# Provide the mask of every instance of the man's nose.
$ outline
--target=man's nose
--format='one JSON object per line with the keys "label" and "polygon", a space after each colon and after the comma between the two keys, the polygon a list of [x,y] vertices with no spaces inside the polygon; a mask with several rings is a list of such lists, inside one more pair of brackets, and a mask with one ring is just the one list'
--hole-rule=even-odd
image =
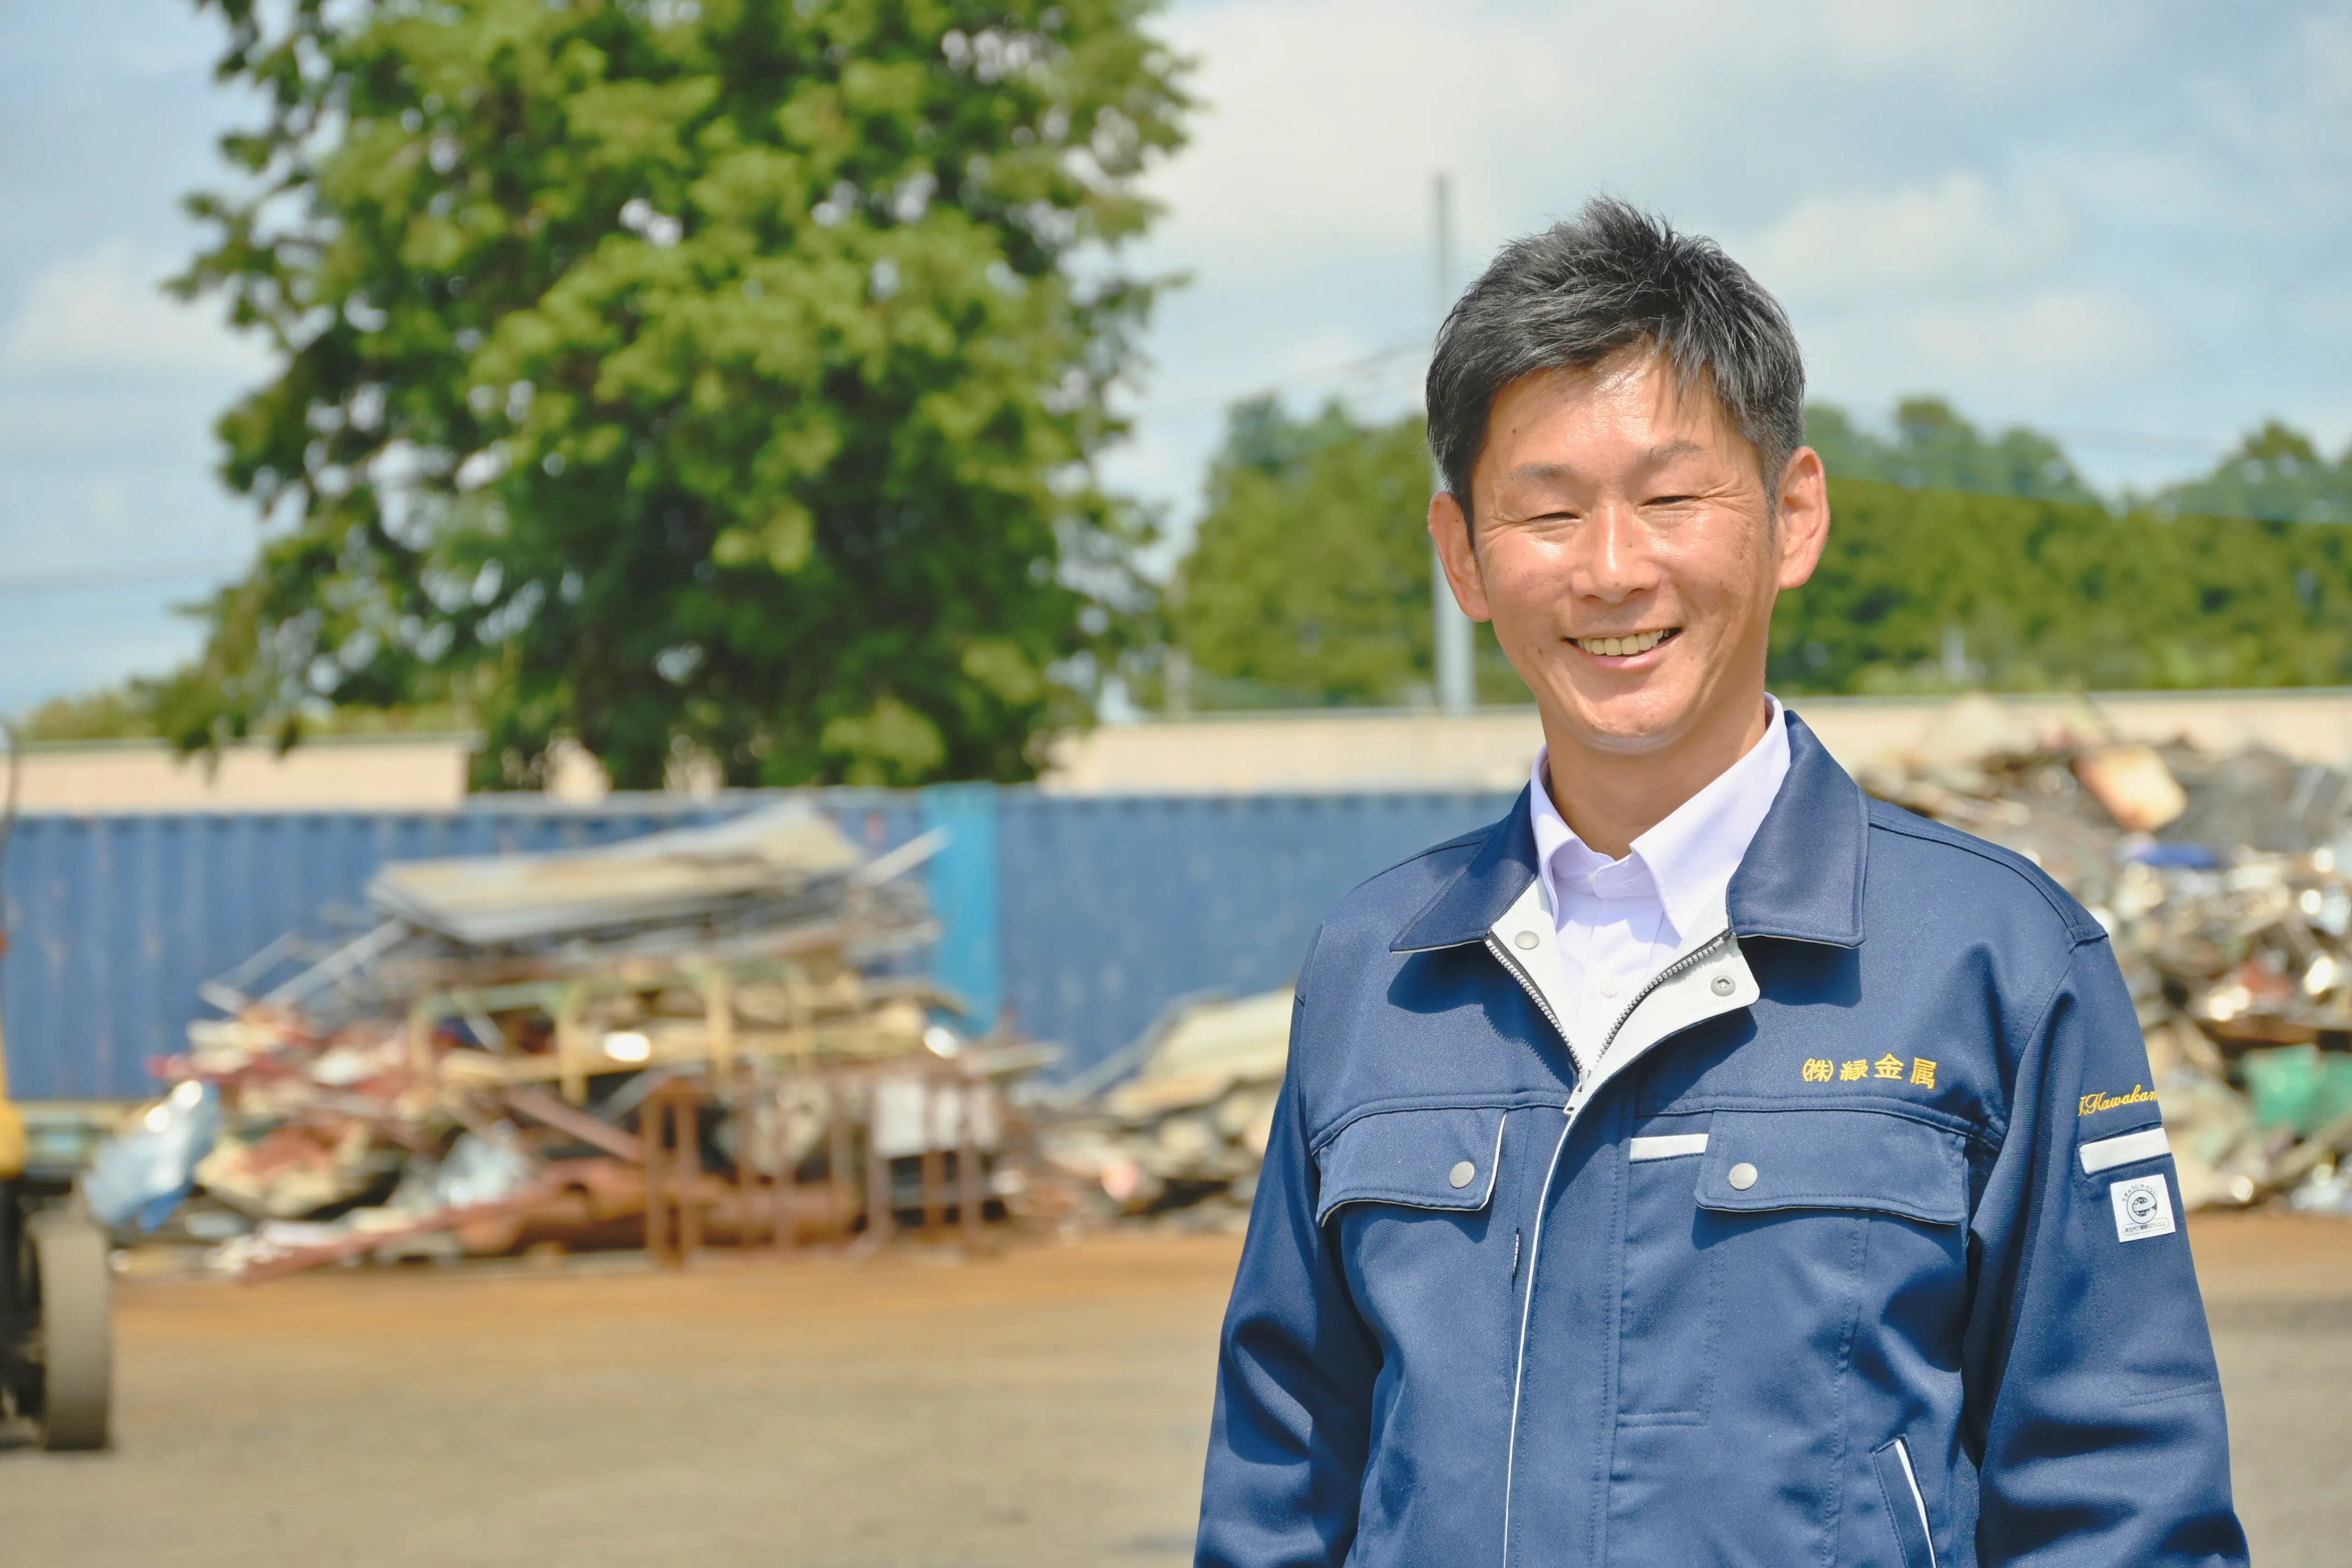
{"label": "man's nose", "polygon": [[1659,576],[1646,531],[1632,508],[1612,503],[1595,510],[1580,542],[1584,546],[1574,569],[1576,593],[1613,605],[1656,588]]}

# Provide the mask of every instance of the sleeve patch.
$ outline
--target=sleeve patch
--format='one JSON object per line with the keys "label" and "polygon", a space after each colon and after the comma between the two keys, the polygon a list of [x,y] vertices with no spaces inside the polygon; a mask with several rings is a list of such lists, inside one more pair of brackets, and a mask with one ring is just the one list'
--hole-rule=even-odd
{"label": "sleeve patch", "polygon": [[2170,1152],[2165,1130],[2159,1125],[2078,1145],[2078,1158],[2085,1174],[2095,1174],[2119,1165],[2166,1155]]}
{"label": "sleeve patch", "polygon": [[2166,1179],[2160,1173],[2114,1183],[2109,1189],[2118,1239],[2126,1242],[2172,1234],[2176,1227]]}

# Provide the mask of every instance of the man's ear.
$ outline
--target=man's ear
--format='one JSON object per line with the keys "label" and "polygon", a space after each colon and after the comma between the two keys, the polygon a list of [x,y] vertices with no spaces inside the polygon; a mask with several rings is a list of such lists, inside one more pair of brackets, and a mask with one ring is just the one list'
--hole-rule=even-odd
{"label": "man's ear", "polygon": [[1780,478],[1775,545],[1778,556],[1776,586],[1782,590],[1799,587],[1811,577],[1825,546],[1831,518],[1825,472],[1820,456],[1811,447],[1801,447],[1790,457]]}
{"label": "man's ear", "polygon": [[1458,607],[1473,621],[1486,622],[1491,619],[1482,574],[1472,542],[1470,521],[1454,493],[1442,490],[1432,498],[1427,526]]}

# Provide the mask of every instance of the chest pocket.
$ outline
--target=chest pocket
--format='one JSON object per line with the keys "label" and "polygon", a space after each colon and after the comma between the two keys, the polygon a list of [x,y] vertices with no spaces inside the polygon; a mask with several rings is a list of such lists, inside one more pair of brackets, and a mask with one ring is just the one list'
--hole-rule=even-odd
{"label": "chest pocket", "polygon": [[1495,1189],[1507,1111],[1500,1108],[1410,1109],[1372,1114],[1351,1121],[1315,1152],[1322,1184],[1316,1215],[1318,1226],[1345,1205],[1383,1204],[1420,1209],[1469,1213],[1485,1209]]}
{"label": "chest pocket", "polygon": [[1932,1226],[1958,1225],[1967,1218],[1967,1174],[1963,1140],[1957,1133],[1897,1114],[1861,1110],[1770,1111],[1720,1111],[1714,1114],[1697,1181],[1696,1200],[1700,1207],[1728,1214],[1757,1214],[1786,1209],[1839,1209],[1885,1213]]}
{"label": "chest pocket", "polygon": [[[1835,1362],[1850,1308],[1874,1318],[1884,1302],[1854,1300],[1856,1291],[1899,1289],[1916,1272],[1942,1273],[1959,1255],[1968,1190],[1963,1139],[1952,1131],[1898,1114],[1855,1108],[1691,1114],[1654,1122],[1629,1155],[1619,1385],[1621,1419],[1630,1424],[1703,1424],[1721,1381],[1794,1377],[1789,1389],[1748,1390],[1740,1396],[1802,1400],[1805,1384],[1824,1385],[1816,1371]],[[1862,1277],[1861,1230],[1872,1215],[1897,1219],[1909,1236],[1872,1242],[1869,1278]],[[1725,1300],[1739,1302],[1739,1312],[1727,1320]]]}

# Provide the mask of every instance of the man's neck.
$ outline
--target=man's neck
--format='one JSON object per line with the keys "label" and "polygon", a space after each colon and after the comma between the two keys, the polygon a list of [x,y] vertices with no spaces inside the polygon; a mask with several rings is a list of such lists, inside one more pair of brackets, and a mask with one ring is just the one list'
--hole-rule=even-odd
{"label": "man's neck", "polygon": [[1764,737],[1770,709],[1759,686],[1745,706],[1729,710],[1725,720],[1701,725],[1667,747],[1634,753],[1594,746],[1547,712],[1543,720],[1549,759],[1547,787],[1559,816],[1589,847],[1613,859],[1624,858],[1637,838],[1677,810],[1732,766]]}

